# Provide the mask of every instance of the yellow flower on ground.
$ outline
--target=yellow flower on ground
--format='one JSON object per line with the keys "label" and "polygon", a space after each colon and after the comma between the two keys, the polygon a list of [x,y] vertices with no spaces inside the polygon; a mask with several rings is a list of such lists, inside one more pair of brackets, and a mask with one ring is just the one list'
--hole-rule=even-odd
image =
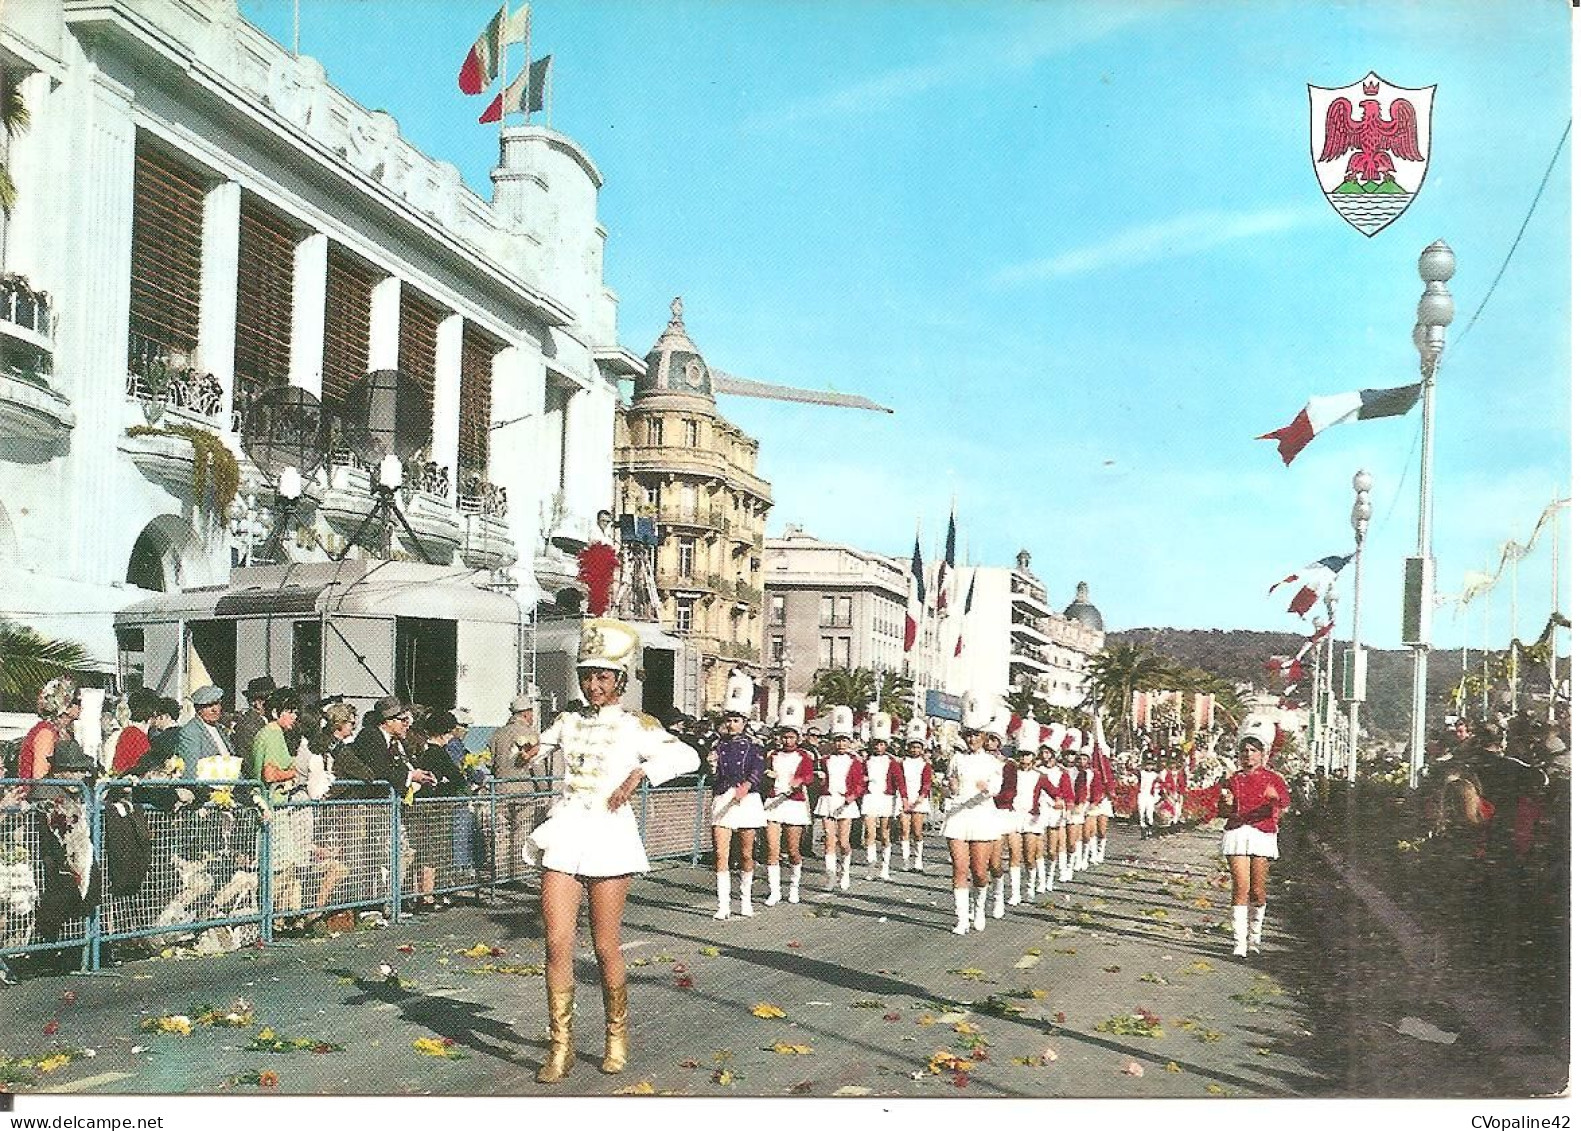
{"label": "yellow flower on ground", "polygon": [[756,1017],[763,1019],[773,1019],[786,1017],[785,1011],[778,1006],[765,1002],[760,1002],[751,1007],[751,1013]]}

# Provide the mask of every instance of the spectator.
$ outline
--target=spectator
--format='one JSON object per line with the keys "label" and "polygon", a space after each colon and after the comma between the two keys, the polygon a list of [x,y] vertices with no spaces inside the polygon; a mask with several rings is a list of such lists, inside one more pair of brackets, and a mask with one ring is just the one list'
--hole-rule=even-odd
{"label": "spectator", "polygon": [[245,694],[250,706],[235,721],[232,731],[232,746],[245,759],[250,760],[255,738],[270,720],[266,708],[266,701],[278,688],[270,676],[262,676],[253,679],[247,684]]}
{"label": "spectator", "polygon": [[132,689],[127,698],[130,722],[118,733],[110,770],[112,777],[123,777],[133,774],[143,759],[152,749],[150,738],[150,722],[160,711],[160,697],[148,688]]}
{"label": "spectator", "polygon": [[195,778],[197,764],[201,759],[214,755],[235,756],[231,741],[217,726],[223,710],[223,691],[215,685],[205,685],[192,693],[195,716],[177,730],[176,751],[182,762],[182,777]]}
{"label": "spectator", "polygon": [[51,778],[56,747],[64,740],[72,737],[74,725],[81,712],[81,699],[76,683],[68,677],[59,677],[46,682],[37,697],[36,711],[40,720],[23,737],[19,753],[19,777],[26,779],[44,779]]}
{"label": "spectator", "polygon": [[[464,806],[414,803],[409,812],[413,844],[417,854],[417,910],[434,910],[451,906],[450,896],[435,894],[436,877],[442,858],[445,828],[452,828],[451,847],[454,858],[453,818],[459,813],[471,814]],[[453,713],[446,711],[430,715],[421,726],[414,728],[414,735],[421,741],[414,759],[416,766],[432,778],[422,790],[422,798],[461,797],[468,792],[467,782],[460,769],[452,761],[446,747],[457,725]],[[467,858],[470,867],[470,831]]]}
{"label": "spectator", "polygon": [[[494,842],[493,868],[496,879],[514,874],[532,829],[547,811],[548,799],[532,796],[540,791],[547,795],[549,784],[547,769],[539,754],[540,733],[536,724],[538,689],[531,685],[509,703],[509,720],[491,735],[488,743],[492,773],[498,784],[494,792],[496,823]],[[534,778],[542,779],[534,786]]]}

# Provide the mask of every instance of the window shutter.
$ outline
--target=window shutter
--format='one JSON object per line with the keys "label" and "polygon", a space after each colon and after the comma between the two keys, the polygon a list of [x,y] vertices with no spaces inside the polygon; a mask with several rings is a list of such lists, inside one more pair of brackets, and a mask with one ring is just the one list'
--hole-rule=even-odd
{"label": "window shutter", "polygon": [[135,155],[130,314],[133,360],[175,349],[190,351],[196,348],[199,329],[203,217],[207,189],[200,176],[139,135]]}
{"label": "window shutter", "polygon": [[461,394],[458,457],[458,480],[464,483],[471,474],[488,479],[492,405],[493,358],[503,348],[503,344],[472,324],[466,322],[463,332],[461,362]]}
{"label": "window shutter", "polygon": [[431,443],[433,394],[438,325],[441,317],[440,309],[411,287],[403,286],[401,300],[398,369],[421,390],[420,406],[399,406],[397,416],[416,430],[412,438],[417,447],[427,448]]}
{"label": "window shutter", "polygon": [[244,193],[240,213],[238,291],[235,362],[238,383],[263,388],[286,384],[289,378],[292,325],[292,311],[297,233],[282,217],[268,209],[256,198]]}
{"label": "window shutter", "polygon": [[322,402],[328,411],[343,415],[352,386],[368,372],[372,293],[380,272],[356,258],[339,245],[331,244],[327,259],[325,339],[324,346]]}

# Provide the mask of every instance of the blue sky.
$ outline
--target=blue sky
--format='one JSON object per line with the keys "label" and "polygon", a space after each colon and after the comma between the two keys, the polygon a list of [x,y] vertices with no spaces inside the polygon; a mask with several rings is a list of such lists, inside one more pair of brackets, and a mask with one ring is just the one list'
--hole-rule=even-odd
{"label": "blue sky", "polygon": [[[908,557],[919,516],[926,552],[939,548],[952,495],[971,560],[1006,565],[1024,547],[1059,604],[1085,579],[1110,626],[1298,628],[1267,586],[1314,558],[1350,550],[1351,474],[1366,466],[1375,480],[1362,638],[1398,647],[1402,557],[1415,550],[1418,413],[1323,433],[1288,469],[1256,435],[1288,423],[1309,396],[1413,382],[1417,253],[1440,237],[1457,252],[1456,305],[1437,396],[1435,545],[1442,592],[1493,561],[1504,539],[1525,539],[1553,492],[1570,493],[1570,143],[1497,290],[1473,329],[1460,339],[1507,253],[1571,113],[1569,7],[1556,3],[1187,4],[1095,3],[539,0],[533,13],[533,54],[554,53],[553,126],[580,141],[605,174],[606,280],[621,296],[621,343],[646,354],[680,293],[691,334],[712,366],[754,379],[863,393],[896,409],[893,417],[722,397],[723,412],[761,440],[760,470],[775,486],[771,533],[794,521],[818,535]],[[493,9],[489,0],[301,0],[301,50],[324,61],[332,82],[363,104],[392,112],[409,141],[456,166],[487,197],[496,132],[473,123],[488,99],[458,93],[455,71]],[[1346,86],[1371,70],[1402,86],[1438,85],[1427,183],[1405,216],[1369,240],[1344,223],[1322,198],[1310,163],[1307,84]],[[1529,640],[1547,616],[1550,562],[1547,540],[1520,571],[1520,632]],[[243,0],[242,13],[290,45],[290,0]],[[1440,610],[1435,642],[1482,644],[1482,605],[1461,621]],[[1492,642],[1509,640],[1509,582],[1492,597]],[[1568,517],[1560,603],[1569,611]],[[1351,623],[1346,579],[1339,623]]]}

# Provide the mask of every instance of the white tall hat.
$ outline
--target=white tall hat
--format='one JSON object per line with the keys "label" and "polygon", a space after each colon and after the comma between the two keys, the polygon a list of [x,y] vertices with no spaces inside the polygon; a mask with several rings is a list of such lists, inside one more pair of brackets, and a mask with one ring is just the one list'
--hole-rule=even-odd
{"label": "white tall hat", "polygon": [[905,739],[907,743],[916,742],[926,744],[927,738],[927,722],[920,716],[915,716],[907,723]]}
{"label": "white tall hat", "polygon": [[979,731],[986,730],[991,721],[991,712],[979,706],[974,696],[967,695],[963,710],[961,729]]}
{"label": "white tall hat", "polygon": [[751,677],[739,672],[733,672],[728,679],[724,709],[725,714],[736,714],[746,718],[751,714],[755,689]]}
{"label": "white tall hat", "polygon": [[1271,717],[1265,716],[1248,716],[1243,722],[1237,734],[1237,746],[1246,738],[1254,738],[1261,742],[1264,752],[1271,752],[1277,731],[1277,725]]}
{"label": "white tall hat", "polygon": [[1053,750],[1058,751],[1066,733],[1065,724],[1055,721],[1049,724],[1050,734],[1046,742]]}
{"label": "white tall hat", "polygon": [[798,733],[802,733],[805,723],[805,703],[800,697],[787,696],[781,703],[779,714],[778,725],[781,729],[792,729]]}
{"label": "white tall hat", "polygon": [[1007,732],[1010,716],[1007,709],[1002,709],[994,712],[986,725],[982,728],[986,734],[996,736],[1003,742],[1007,737]]}
{"label": "white tall hat", "polygon": [[640,639],[635,629],[623,622],[614,619],[596,618],[583,621],[577,664],[577,669],[596,668],[631,673],[640,654]]}
{"label": "white tall hat", "polygon": [[880,711],[873,714],[871,718],[871,739],[875,741],[891,741],[893,736],[893,719],[890,714]]}
{"label": "white tall hat", "polygon": [[1039,745],[1039,734],[1042,726],[1033,718],[1029,717],[1024,719],[1016,735],[1016,747],[1019,752],[1035,752]]}
{"label": "white tall hat", "polygon": [[830,735],[834,737],[844,736],[849,737],[854,736],[853,716],[851,708],[841,705],[836,705],[830,709]]}

